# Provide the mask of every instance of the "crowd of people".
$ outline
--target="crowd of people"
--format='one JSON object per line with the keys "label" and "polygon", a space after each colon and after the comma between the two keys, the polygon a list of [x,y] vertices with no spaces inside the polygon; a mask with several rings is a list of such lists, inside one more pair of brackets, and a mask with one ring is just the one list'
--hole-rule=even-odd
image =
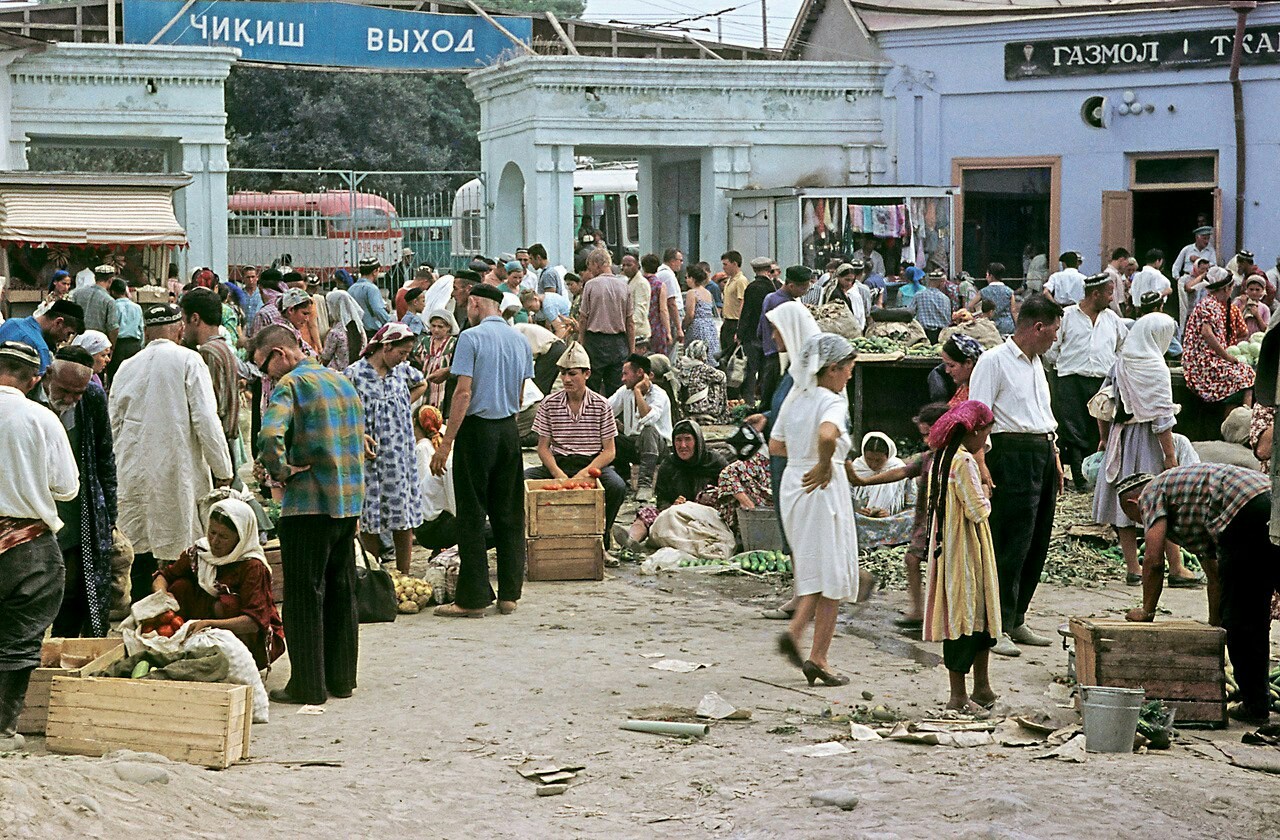
{"label": "crowd of people", "polygon": [[[600,483],[611,559],[661,545],[689,516],[710,516],[740,547],[745,513],[770,509],[795,570],[794,598],[766,616],[791,620],[777,646],[811,684],[847,684],[829,656],[840,603],[872,596],[877,583],[857,566],[860,551],[907,544],[908,604],[898,622],[943,645],[952,709],[970,712],[994,703],[988,658],[1051,643],[1028,624],[1066,477],[1082,492],[1092,489],[1096,520],[1115,527],[1130,584],[1143,586],[1143,605],[1128,617],[1152,620],[1163,584],[1207,586],[1211,619],[1224,624],[1241,691],[1237,717],[1265,721],[1268,607],[1280,570],[1269,536],[1271,481],[1260,469],[1203,462],[1178,434],[1168,358],[1179,336],[1186,383],[1203,402],[1226,410],[1253,402],[1254,370],[1226,352],[1231,343],[1268,327],[1277,284],[1243,252],[1223,268],[1200,231],[1176,262],[1178,299],[1156,251],[1131,275],[1123,248],[1100,274],[1085,276],[1073,252],[1036,292],[992,264],[981,281],[905,264],[887,283],[875,249],[834,261],[824,273],[727,250],[719,267],[686,263],[679,249],[615,260],[605,247],[587,248],[570,272],[536,244],[444,274],[406,254],[388,275],[374,258],[322,278],[287,267],[241,267],[230,280],[201,268],[165,302],[139,306],[112,265],[99,266],[81,289],[56,274],[39,310],[0,326],[0,449],[11,466],[0,480],[0,601],[13,620],[0,622],[0,738],[9,738],[43,634],[105,636],[115,603],[166,590],[178,600],[184,618],[237,633],[265,668],[288,647],[292,675],[274,701],[318,704],[355,690],[358,632],[354,593],[356,551],[387,558],[408,574],[414,542],[434,552],[457,547],[457,588],[437,616],[473,618],[517,610],[524,574],[523,478]],[[873,430],[853,445],[846,388],[857,358],[848,335],[829,330],[831,308],[859,334],[883,321],[916,324],[943,359],[929,377],[930,403],[912,408],[925,451],[903,458],[893,437]],[[1252,417],[1257,459],[1269,463],[1280,343],[1267,338],[1256,378],[1260,397]],[[279,503],[278,535],[289,610],[276,612],[260,539],[264,524],[251,490]],[[122,540],[134,556],[125,594],[112,569]],[[708,440],[706,426],[729,424],[731,403],[743,422],[726,441]],[[1195,550],[1208,581],[1183,567],[1180,546]],[[1162,312],[1170,298],[1188,302],[1181,321]],[[616,522],[629,495],[637,505],[634,521]],[[487,549],[497,550],[497,590],[490,583]]]}

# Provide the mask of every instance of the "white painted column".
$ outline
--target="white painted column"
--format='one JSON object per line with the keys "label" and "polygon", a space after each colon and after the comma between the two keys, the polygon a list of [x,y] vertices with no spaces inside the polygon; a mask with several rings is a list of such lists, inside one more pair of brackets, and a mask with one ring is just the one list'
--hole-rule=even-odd
{"label": "white painted column", "polygon": [[180,276],[186,277],[195,266],[208,266],[221,277],[228,277],[228,246],[226,220],[228,168],[225,143],[203,143],[182,141],[182,171],[191,175],[193,180],[191,184],[175,193],[174,200],[176,217],[186,230],[189,243],[187,250],[174,252],[174,261],[178,263]]}
{"label": "white painted column", "polygon": [[659,250],[656,244],[657,234],[657,206],[655,192],[654,158],[650,155],[638,155],[637,186],[637,196],[639,216],[639,247],[641,255]]}
{"label": "white painted column", "polygon": [[574,146],[565,144],[539,144],[534,146],[534,165],[532,173],[526,175],[526,225],[530,242],[540,242],[546,247],[551,265],[560,264],[572,270],[573,262],[572,246],[574,239],[573,219],[574,175],[575,167]]}
{"label": "white painted column", "polygon": [[714,146],[703,152],[701,169],[700,222],[700,258],[714,266],[718,264],[720,255],[728,248],[730,202],[725,190],[744,188],[750,179],[750,145],[734,145]]}

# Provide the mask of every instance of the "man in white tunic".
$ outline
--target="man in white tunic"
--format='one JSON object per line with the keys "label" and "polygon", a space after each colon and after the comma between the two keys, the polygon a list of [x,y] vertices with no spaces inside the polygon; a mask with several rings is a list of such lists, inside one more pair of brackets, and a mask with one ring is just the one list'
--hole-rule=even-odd
{"label": "man in white tunic", "polygon": [[1172,266],[1172,273],[1175,278],[1180,277],[1185,274],[1190,274],[1196,260],[1202,257],[1208,259],[1211,265],[1218,265],[1216,252],[1210,242],[1213,232],[1213,228],[1207,225],[1196,228],[1193,232],[1194,242],[1184,247],[1177,256]]}
{"label": "man in white tunic", "polygon": [[1079,303],[1084,295],[1084,285],[1085,275],[1079,271],[1080,255],[1073,251],[1066,251],[1058,258],[1064,269],[1050,275],[1044,286],[1044,293],[1049,295],[1061,306],[1067,306]]}
{"label": "man in white tunic", "polygon": [[112,387],[109,406],[118,473],[118,527],[131,540],[136,554],[131,574],[133,600],[149,595],[157,562],[171,562],[203,536],[204,528],[197,513],[197,503],[216,486],[229,486],[234,473],[218,413],[209,371],[198,353],[181,346],[182,310],[174,304],[155,304],[144,308],[146,347],[120,367]]}
{"label": "man in white tunic", "polygon": [[1107,273],[1087,277],[1084,285],[1085,293],[1080,303],[1065,310],[1054,347],[1057,358],[1057,385],[1052,402],[1053,412],[1058,422],[1058,440],[1064,464],[1071,468],[1076,490],[1083,493],[1086,489],[1081,467],[1082,460],[1098,449],[1099,432],[1096,420],[1088,414],[1087,403],[1098,391],[1114,363],[1127,331],[1123,320],[1109,308],[1114,294],[1114,283]]}

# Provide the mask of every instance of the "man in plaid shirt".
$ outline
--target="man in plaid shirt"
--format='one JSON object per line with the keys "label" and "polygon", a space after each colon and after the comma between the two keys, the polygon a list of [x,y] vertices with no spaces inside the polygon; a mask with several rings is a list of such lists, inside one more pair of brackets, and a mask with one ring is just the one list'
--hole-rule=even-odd
{"label": "man in plaid shirt", "polygon": [[1128,612],[1129,621],[1153,621],[1158,604],[1164,578],[1164,552],[1166,541],[1182,546],[1196,554],[1206,572],[1210,623],[1226,628],[1228,649],[1240,689],[1240,700],[1227,708],[1231,717],[1250,723],[1266,723],[1269,713],[1268,679],[1270,610],[1272,594],[1280,585],[1280,550],[1269,539],[1270,481],[1265,473],[1230,465],[1204,463],[1169,469],[1157,476],[1137,473],[1122,480],[1116,487],[1123,511],[1132,519],[1144,523],[1146,545],[1143,566],[1143,605]]}
{"label": "man in plaid shirt", "polygon": [[355,594],[355,536],[364,501],[364,459],[374,457],[367,440],[361,401],[349,379],[305,356],[295,332],[285,325],[270,325],[255,336],[248,351],[254,364],[276,383],[262,421],[260,459],[267,471],[285,487],[279,526],[285,599],[288,603],[284,625],[292,675],[286,687],[269,693],[275,702],[321,704],[330,696],[348,698],[356,685],[358,627]]}
{"label": "man in plaid shirt", "polygon": [[914,295],[906,308],[915,314],[916,318],[924,329],[931,343],[936,344],[941,330],[951,325],[954,308],[954,302],[941,288],[946,279],[945,271],[936,267],[927,274],[927,287]]}

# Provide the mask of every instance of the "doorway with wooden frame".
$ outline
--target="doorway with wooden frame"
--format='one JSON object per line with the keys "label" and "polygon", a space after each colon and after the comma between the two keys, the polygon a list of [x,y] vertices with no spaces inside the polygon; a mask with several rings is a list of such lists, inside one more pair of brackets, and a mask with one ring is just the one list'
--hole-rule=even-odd
{"label": "doorway with wooden frame", "polygon": [[1164,255],[1164,273],[1173,280],[1174,261],[1182,248],[1193,241],[1193,229],[1206,225],[1214,228],[1213,244],[1221,262],[1225,261],[1219,235],[1221,230],[1221,193],[1217,186],[1217,153],[1212,151],[1132,154],[1128,157],[1129,189],[1102,192],[1101,264],[1106,265],[1114,248],[1125,247],[1143,265],[1150,250],[1159,249]]}

